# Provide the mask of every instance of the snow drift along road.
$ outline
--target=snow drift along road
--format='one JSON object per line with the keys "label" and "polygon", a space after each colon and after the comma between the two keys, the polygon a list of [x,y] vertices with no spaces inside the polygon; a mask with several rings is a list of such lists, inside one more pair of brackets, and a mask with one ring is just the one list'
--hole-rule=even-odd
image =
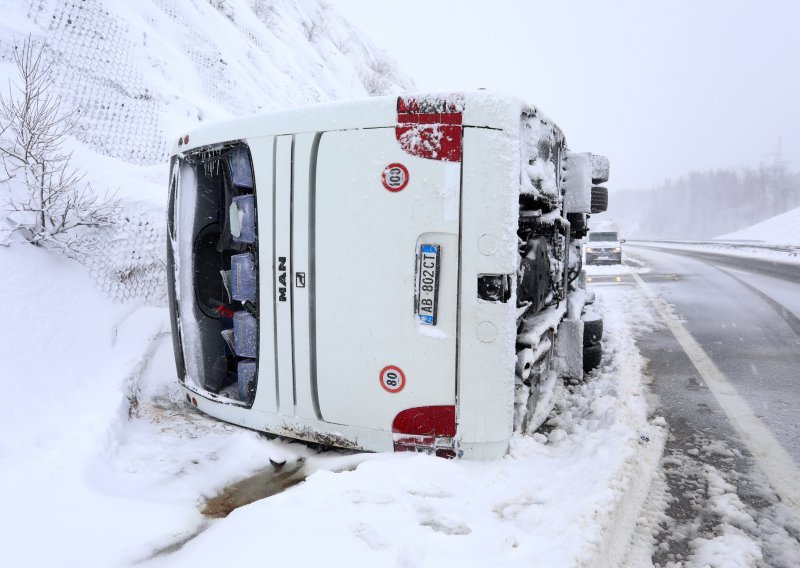
{"label": "snow drift along road", "polygon": [[740,241],[759,241],[770,243],[800,245],[800,208],[796,208],[735,232],[716,237],[715,240]]}
{"label": "snow drift along road", "polygon": [[[664,431],[658,418],[649,423],[641,377],[643,362],[632,339],[630,326],[648,326],[642,297],[616,289],[598,300],[606,322],[605,359],[600,372],[586,382],[568,387],[562,394],[547,436],[516,437],[509,457],[489,463],[444,460],[422,455],[317,454],[303,445],[274,440],[202,416],[183,402],[176,385],[165,309],[107,302],[82,269],[42,251],[18,246],[0,250],[0,262],[12,276],[0,279],[0,293],[19,298],[29,315],[3,333],[15,356],[3,359],[4,396],[0,427],[9,434],[0,443],[0,496],[9,512],[0,522],[5,544],[0,556],[7,565],[116,566],[146,559],[154,565],[195,566],[241,565],[255,557],[312,564],[373,565],[545,566],[616,565],[624,551],[663,442]],[[302,459],[308,480],[284,492],[234,511],[229,517],[209,522],[199,513],[203,502],[231,483],[270,466],[270,459],[292,470]]]}

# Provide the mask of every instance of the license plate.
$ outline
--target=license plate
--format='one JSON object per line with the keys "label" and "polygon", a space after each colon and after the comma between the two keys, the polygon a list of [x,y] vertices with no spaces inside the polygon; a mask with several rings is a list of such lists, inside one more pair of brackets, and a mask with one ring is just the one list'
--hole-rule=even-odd
{"label": "license plate", "polygon": [[438,290],[440,247],[437,245],[421,244],[417,257],[417,291],[416,314],[420,323],[428,325],[436,325]]}

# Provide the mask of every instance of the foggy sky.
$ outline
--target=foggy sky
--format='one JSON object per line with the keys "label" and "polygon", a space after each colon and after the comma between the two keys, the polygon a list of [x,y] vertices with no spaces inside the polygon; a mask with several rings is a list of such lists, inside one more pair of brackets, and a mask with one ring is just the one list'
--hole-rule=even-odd
{"label": "foggy sky", "polygon": [[588,1],[370,0],[331,0],[332,6],[383,48],[413,77],[420,90],[451,90],[483,88],[517,95],[540,108],[561,126],[572,150],[607,154],[613,166],[610,187],[620,189],[647,188],[690,170],[771,163],[781,136],[783,155],[790,168],[800,169],[800,2],[772,0],[616,1]]}

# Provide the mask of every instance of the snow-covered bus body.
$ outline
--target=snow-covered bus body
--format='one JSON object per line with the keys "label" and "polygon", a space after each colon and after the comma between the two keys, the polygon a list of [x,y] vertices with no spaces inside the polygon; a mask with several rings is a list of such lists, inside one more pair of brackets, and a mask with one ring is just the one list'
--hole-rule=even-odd
{"label": "snow-covered bus body", "polygon": [[[313,106],[197,128],[179,139],[171,162],[168,253],[169,298],[178,375],[188,400],[208,415],[257,430],[340,447],[373,451],[424,451],[439,455],[490,459],[505,454],[514,429],[525,430],[541,384],[553,377],[555,338],[563,335],[561,350],[580,352],[584,293],[577,286],[580,254],[570,254],[570,238],[579,234],[590,211],[592,166],[588,155],[568,154],[561,131],[535,108],[511,97],[482,93],[388,97]],[[572,356],[562,358],[561,374],[577,373]]]}

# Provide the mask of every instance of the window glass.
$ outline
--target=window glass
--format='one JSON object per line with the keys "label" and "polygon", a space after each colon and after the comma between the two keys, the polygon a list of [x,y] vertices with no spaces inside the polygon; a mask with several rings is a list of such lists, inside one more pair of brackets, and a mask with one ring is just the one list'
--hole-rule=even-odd
{"label": "window glass", "polygon": [[589,241],[618,241],[617,233],[613,232],[591,232],[589,236]]}
{"label": "window glass", "polygon": [[240,145],[233,149],[230,155],[230,163],[232,179],[234,185],[244,188],[253,189],[253,175],[247,147]]}

